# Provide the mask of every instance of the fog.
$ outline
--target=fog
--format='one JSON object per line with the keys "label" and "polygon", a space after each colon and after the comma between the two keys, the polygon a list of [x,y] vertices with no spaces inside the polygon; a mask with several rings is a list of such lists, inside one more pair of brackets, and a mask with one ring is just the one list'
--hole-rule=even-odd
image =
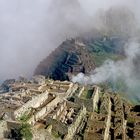
{"label": "fog", "polygon": [[124,6],[129,8],[135,15],[138,20],[140,15],[138,15],[140,2],[137,0],[106,0],[102,1],[92,0],[59,0],[0,0],[0,81],[9,78],[16,78],[21,75],[27,77],[31,77],[36,67],[40,61],[48,55],[53,50],[61,44],[61,42],[68,38],[79,36],[84,33],[92,30],[98,27],[99,22],[94,19],[97,17],[99,11],[103,12],[107,10],[111,7],[118,6]]}
{"label": "fog", "polygon": [[89,84],[99,84],[108,81],[116,82],[120,78],[124,80],[128,87],[133,87],[133,86],[138,84],[139,83],[134,81],[139,81],[140,79],[138,75],[140,75],[138,72],[137,74],[135,70],[136,64],[134,63],[135,59],[136,61],[139,55],[140,57],[140,44],[135,41],[130,40],[132,41],[128,43],[125,46],[125,59],[117,61],[116,62],[112,60],[106,60],[102,66],[95,68],[95,71],[94,69],[92,73],[91,71],[91,75],[87,76],[82,73],[80,73],[76,76],[73,77],[73,82],[78,82],[86,85]]}
{"label": "fog", "polygon": [[[140,45],[139,41],[135,40],[131,40],[124,45],[125,53],[125,59],[117,61],[116,62],[112,60],[106,60],[102,66],[96,68],[92,71],[90,75],[84,75],[83,73],[79,73],[77,76],[73,76],[72,80],[73,82],[77,82],[81,84],[87,85],[98,84],[107,83],[111,82],[112,87],[114,91],[116,91],[125,92],[128,97],[130,97],[131,100],[140,101],[139,91],[140,83],[140,64],[139,60],[140,56]],[[119,83],[119,88],[118,86]]]}

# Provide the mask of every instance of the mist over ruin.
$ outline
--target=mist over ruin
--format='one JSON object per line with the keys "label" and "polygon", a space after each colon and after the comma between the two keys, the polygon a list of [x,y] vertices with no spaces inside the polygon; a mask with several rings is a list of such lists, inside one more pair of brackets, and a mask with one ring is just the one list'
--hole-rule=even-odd
{"label": "mist over ruin", "polygon": [[[106,30],[102,32],[102,28],[108,30],[108,28],[111,25],[113,28],[124,24],[123,21],[128,23],[129,20],[129,26],[124,26],[127,36],[129,34],[129,30],[132,30],[131,26],[133,23],[133,14],[139,22],[139,14],[138,16],[139,8],[139,1],[123,0],[124,1],[116,0],[106,0],[103,2],[98,2],[94,0],[87,0],[86,2],[82,0],[69,2],[69,0],[65,1],[63,0],[55,2],[51,0],[43,0],[39,1],[35,0],[25,1],[21,1],[13,0],[12,2],[8,0],[1,0],[0,5],[0,16],[1,14],[0,25],[1,32],[0,50],[1,48],[0,55],[1,60],[0,63],[1,68],[0,75],[0,79],[3,80],[9,78],[15,78],[21,75],[28,77],[31,77],[36,67],[41,60],[47,56],[67,38],[72,38],[86,34],[86,36],[89,32],[96,35],[99,34],[105,34]],[[107,22],[108,27],[107,28],[105,24],[101,25],[105,20],[101,18],[104,17],[104,11],[108,11],[106,14],[110,13],[109,9],[112,7],[113,12],[111,12],[116,18],[117,22],[117,26],[112,23],[108,24]],[[126,18],[121,22],[119,18],[122,12]],[[128,11],[124,9],[129,9],[129,13],[123,11]],[[113,9],[119,9],[123,9],[118,11]],[[117,6],[119,8],[113,8]],[[95,20],[97,18],[100,20]],[[136,25],[132,27],[137,27]]]}
{"label": "mist over ruin", "polygon": [[102,1],[92,0],[13,0],[0,0],[0,140],[129,140],[140,140],[140,48],[140,0],[104,0]]}

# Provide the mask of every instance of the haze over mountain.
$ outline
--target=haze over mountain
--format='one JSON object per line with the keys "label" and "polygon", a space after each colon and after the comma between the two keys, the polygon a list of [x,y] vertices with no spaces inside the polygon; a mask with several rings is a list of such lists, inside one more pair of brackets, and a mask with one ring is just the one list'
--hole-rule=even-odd
{"label": "haze over mountain", "polygon": [[1,0],[0,3],[0,48],[0,60],[1,58],[0,65],[1,68],[0,73],[0,79],[3,80],[8,78],[17,77],[21,75],[29,77],[31,76],[37,64],[50,53],[53,49],[57,47],[67,38],[76,37],[74,36],[79,36],[84,33],[88,34],[88,31],[92,31],[93,28],[98,27],[99,23],[94,18],[98,11],[102,11],[107,10],[112,6],[125,5],[125,7],[129,7],[137,16],[139,11],[139,4],[140,4],[138,0],[122,0],[124,1],[116,0],[107,0],[103,1],[89,0],[86,1],[82,0],[70,2],[69,0],[62,0],[58,1],[50,0],[23,0],[25,1],[17,0],[12,1],[8,0]]}

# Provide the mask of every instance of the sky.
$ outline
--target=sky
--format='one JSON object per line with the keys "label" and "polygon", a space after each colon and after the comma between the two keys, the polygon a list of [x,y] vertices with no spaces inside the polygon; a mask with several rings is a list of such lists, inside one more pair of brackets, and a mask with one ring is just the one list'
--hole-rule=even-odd
{"label": "sky", "polygon": [[139,16],[139,10],[140,0],[105,0],[101,1],[93,0],[79,0],[79,2],[75,0],[0,0],[0,81],[4,80],[8,78],[16,78],[19,76],[31,77],[36,67],[42,59],[46,57],[67,38],[76,37],[74,36],[79,36],[83,33],[93,29],[93,27],[97,25],[96,21],[92,20],[94,16],[98,13],[99,10],[106,10],[113,6],[122,5],[128,6],[131,10],[135,12],[138,18]]}

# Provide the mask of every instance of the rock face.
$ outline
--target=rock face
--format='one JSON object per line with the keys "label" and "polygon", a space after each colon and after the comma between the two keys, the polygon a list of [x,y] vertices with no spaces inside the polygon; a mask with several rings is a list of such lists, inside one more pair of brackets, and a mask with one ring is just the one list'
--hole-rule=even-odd
{"label": "rock face", "polygon": [[9,92],[10,86],[12,84],[17,80],[14,79],[7,79],[9,80],[5,80],[1,86],[0,84],[0,93]]}
{"label": "rock face", "polygon": [[72,40],[67,40],[64,42],[56,49],[45,59],[40,63],[36,69],[34,74],[37,75],[42,74],[40,75],[45,75],[46,77],[50,77],[54,79],[55,80],[69,80],[71,76],[71,74],[76,74],[80,72],[82,72],[88,74],[91,70],[95,68],[95,65],[92,58],[91,54],[89,54],[88,50],[84,43],[81,42],[77,40],[71,39]]}

